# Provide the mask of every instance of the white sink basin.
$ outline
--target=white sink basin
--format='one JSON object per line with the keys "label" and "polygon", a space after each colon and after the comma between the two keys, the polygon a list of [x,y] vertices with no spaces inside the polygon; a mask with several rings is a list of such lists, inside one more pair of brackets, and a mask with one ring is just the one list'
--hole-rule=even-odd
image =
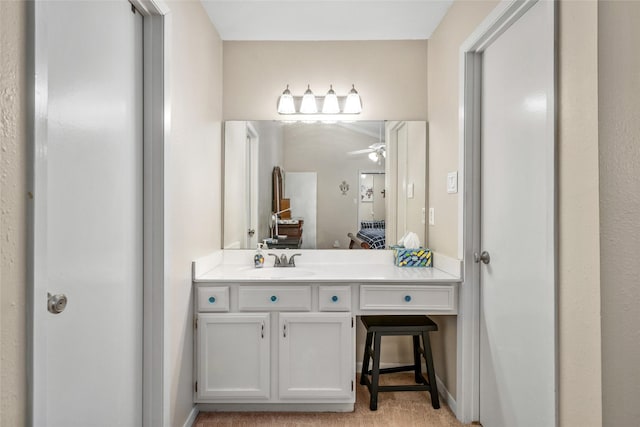
{"label": "white sink basin", "polygon": [[282,267],[276,268],[272,267],[256,268],[246,267],[241,270],[243,275],[258,278],[284,278],[305,277],[315,275],[315,272],[310,270],[298,267]]}

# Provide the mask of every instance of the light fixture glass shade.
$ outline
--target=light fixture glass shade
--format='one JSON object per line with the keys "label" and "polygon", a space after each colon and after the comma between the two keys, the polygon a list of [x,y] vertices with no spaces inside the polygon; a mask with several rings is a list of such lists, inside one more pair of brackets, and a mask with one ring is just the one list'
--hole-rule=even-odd
{"label": "light fixture glass shade", "polygon": [[344,109],[344,113],[349,114],[357,114],[361,113],[362,109],[362,105],[360,97],[358,93],[355,89],[354,85],[352,85],[352,89],[347,96]]}
{"label": "light fixture glass shade", "polygon": [[313,114],[318,113],[316,99],[308,84],[308,88],[304,93],[300,109],[300,113],[307,114]]}
{"label": "light fixture glass shade", "polygon": [[330,85],[330,89],[327,94],[324,98],[322,110],[322,114],[338,114],[340,111],[338,100],[337,96],[332,88],[332,85]]}
{"label": "light fixture glass shade", "polygon": [[277,110],[279,114],[293,114],[297,111],[295,111],[294,99],[289,89],[288,84],[286,88],[282,94],[279,99],[278,106],[278,110]]}

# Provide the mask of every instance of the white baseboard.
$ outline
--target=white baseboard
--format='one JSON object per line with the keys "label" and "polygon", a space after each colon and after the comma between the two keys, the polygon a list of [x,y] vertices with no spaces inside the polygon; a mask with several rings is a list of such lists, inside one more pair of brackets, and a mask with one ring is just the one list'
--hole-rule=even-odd
{"label": "white baseboard", "polygon": [[192,427],[196,419],[199,412],[199,410],[198,406],[194,406],[191,411],[184,424],[183,427]]}
{"label": "white baseboard", "polygon": [[[457,418],[457,405],[455,400],[448,390],[445,386],[441,379],[436,375],[436,384],[438,389],[438,393],[441,397],[446,403]],[[409,362],[405,363],[381,363],[379,368],[386,368],[397,367],[402,366],[409,365],[413,362]],[[356,372],[361,374],[362,368],[362,362],[356,362]],[[426,372],[426,367],[423,371],[423,373]]]}
{"label": "white baseboard", "polygon": [[438,389],[439,394],[442,398],[447,404],[453,413],[457,418],[457,405],[455,400],[446,387],[440,378],[436,374],[436,382]]}

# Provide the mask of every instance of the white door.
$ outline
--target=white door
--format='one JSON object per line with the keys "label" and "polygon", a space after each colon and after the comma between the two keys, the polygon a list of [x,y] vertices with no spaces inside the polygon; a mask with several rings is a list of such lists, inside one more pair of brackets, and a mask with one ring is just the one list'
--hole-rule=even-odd
{"label": "white door", "polygon": [[481,250],[487,252],[480,264],[481,296],[480,351],[480,421],[484,427],[552,426],[556,424],[555,351],[555,291],[554,120],[554,27],[553,2],[541,1],[534,5],[484,51],[482,79],[481,188]]}
{"label": "white door", "polygon": [[198,348],[197,377],[197,401],[202,402],[234,399],[265,400],[269,398],[270,376],[270,344],[269,313],[260,313],[244,314],[199,314],[197,329]]}
{"label": "white door", "polygon": [[354,395],[355,362],[354,355],[354,331],[351,313],[280,313],[279,328],[279,398],[284,399],[291,399],[299,401],[303,399],[327,399],[353,403]]}
{"label": "white door", "polygon": [[[33,426],[140,426],[142,422],[142,260],[143,215],[142,16],[132,12],[129,2],[123,0],[114,2],[37,2],[36,51],[44,55],[38,57],[39,100],[47,99],[45,129],[36,140],[34,234],[33,414]],[[47,292],[66,295],[68,301],[63,312],[56,314],[47,311]]]}
{"label": "white door", "polygon": [[317,191],[317,172],[285,172],[285,198],[290,198],[291,217],[304,220],[301,249],[316,249],[318,244],[317,237]]}

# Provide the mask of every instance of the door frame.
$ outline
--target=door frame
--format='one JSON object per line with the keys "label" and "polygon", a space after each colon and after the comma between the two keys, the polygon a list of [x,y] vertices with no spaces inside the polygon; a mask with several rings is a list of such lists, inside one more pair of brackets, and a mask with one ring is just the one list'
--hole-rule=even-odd
{"label": "door frame", "polygon": [[[148,427],[164,424],[168,417],[170,405],[169,386],[170,377],[164,364],[167,352],[164,336],[166,331],[165,299],[167,276],[164,241],[165,230],[164,217],[165,147],[169,144],[170,121],[170,93],[169,78],[171,55],[169,44],[171,36],[171,15],[165,0],[128,0],[142,16],[143,22],[143,272],[143,309],[142,399],[143,403],[142,414],[143,426]],[[43,330],[34,326],[42,323],[44,313],[35,307],[47,303],[36,295],[36,282],[47,272],[40,259],[44,259],[46,242],[38,236],[46,236],[46,222],[42,213],[46,205],[46,192],[39,194],[39,188],[45,188],[47,167],[46,149],[47,145],[48,96],[47,27],[46,15],[47,1],[27,2],[27,75],[30,82],[27,86],[27,137],[28,141],[27,182],[27,249],[26,326],[27,406],[26,421],[29,426],[46,426],[45,389],[35,380],[43,375],[45,368],[42,363],[38,364],[35,355],[46,351],[46,338]]]}
{"label": "door frame", "polygon": [[259,174],[258,170],[259,156],[259,134],[254,125],[248,121],[246,123],[247,153],[245,153],[249,159],[250,163],[250,167],[247,173],[246,179],[250,189],[248,196],[250,201],[244,230],[247,233],[252,226],[256,233],[250,238],[246,233],[245,238],[246,243],[244,248],[249,249],[255,249],[258,242],[260,242],[259,237],[259,192],[258,188],[259,184]]}
{"label": "door frame", "polygon": [[[398,131],[404,127],[408,133],[408,125],[407,121],[388,121],[385,126],[385,132],[386,150],[387,156],[385,160],[385,189],[390,189],[393,191],[387,191],[388,197],[385,197],[385,214],[387,218],[385,222],[385,238],[388,246],[390,242],[396,243],[398,239],[398,220],[401,215],[404,226],[406,226],[406,191],[400,192],[396,191],[402,177],[406,188],[406,175],[401,177],[400,170],[406,171],[406,159],[401,159],[398,156]],[[404,210],[399,209],[399,203],[405,203]],[[402,160],[405,160],[405,164],[401,164]]]}
{"label": "door frame", "polygon": [[[458,224],[458,257],[463,260],[463,279],[459,295],[459,311],[457,323],[457,393],[455,411],[458,419],[465,423],[479,420],[480,380],[479,346],[480,328],[480,266],[473,261],[473,254],[480,251],[480,201],[480,149],[482,52],[494,41],[540,0],[502,0],[461,45],[459,52],[459,164],[461,189],[458,194],[459,213]],[[557,228],[558,219],[557,188],[557,155],[553,157],[554,192],[552,198],[555,240],[553,251],[555,286],[555,322],[557,326]],[[557,135],[557,42],[554,48],[555,67],[554,98],[548,101],[548,107],[555,117],[554,134]],[[557,365],[558,337],[556,327],[555,336],[556,365],[555,379],[557,391]],[[557,3],[554,2],[554,18],[555,37],[557,41]],[[553,152],[557,152],[557,139],[556,135]],[[556,394],[556,417],[558,403]]]}

